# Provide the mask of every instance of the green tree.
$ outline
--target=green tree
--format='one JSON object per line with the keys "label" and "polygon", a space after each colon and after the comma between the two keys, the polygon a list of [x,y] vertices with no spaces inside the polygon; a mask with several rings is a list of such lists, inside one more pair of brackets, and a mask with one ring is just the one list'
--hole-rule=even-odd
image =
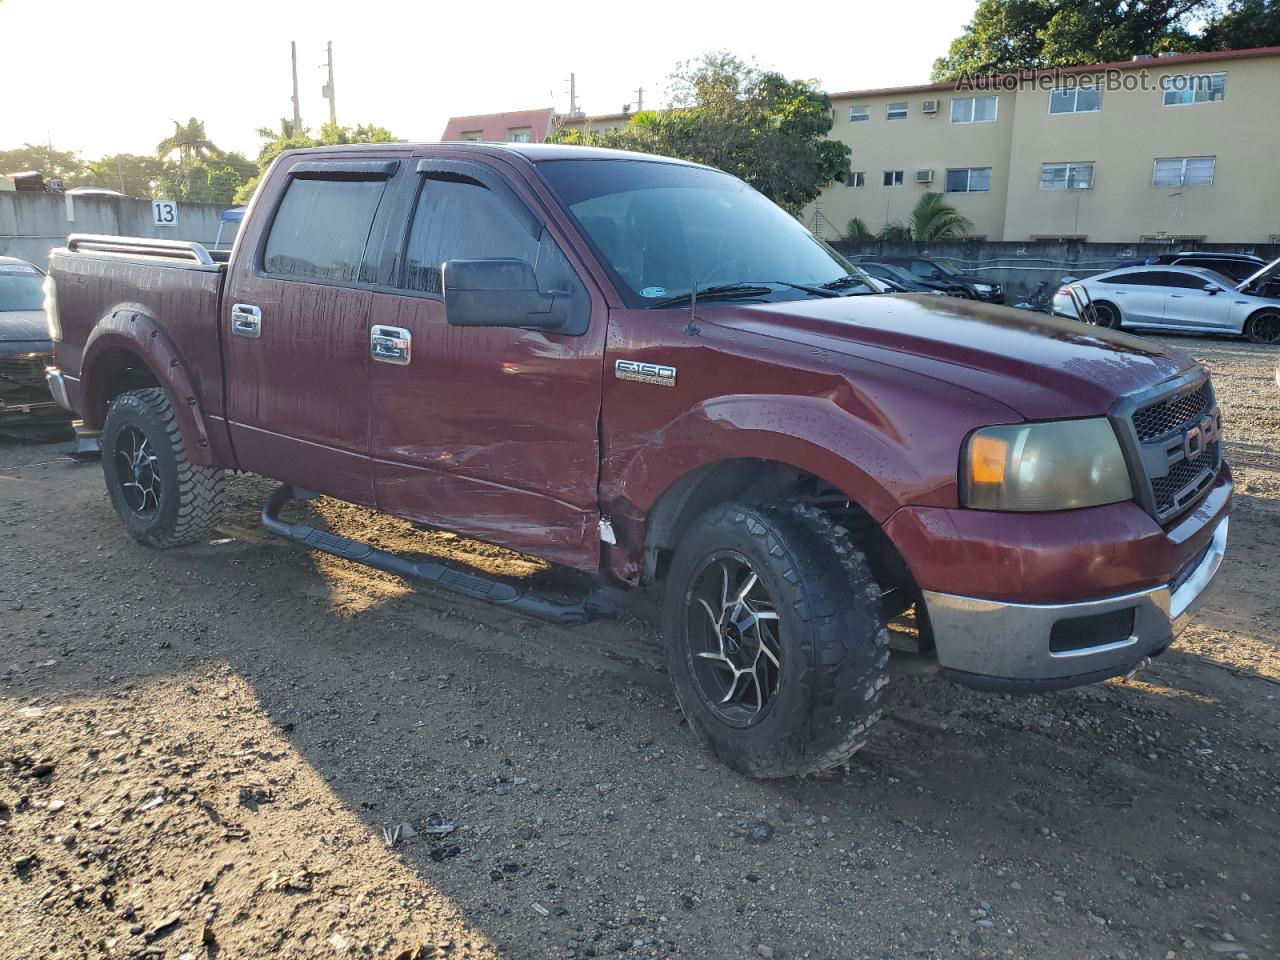
{"label": "green tree", "polygon": [[935,61],[932,78],[937,82],[957,80],[964,76],[977,76],[1051,67],[1126,60],[1136,54],[1170,50],[1187,51],[1196,49],[1200,39],[1190,30],[1216,8],[1215,0],[1123,0],[1104,4],[1091,0],[980,0],[972,20],[952,43],[948,55]]}
{"label": "green tree", "polygon": [[849,173],[849,147],[826,137],[832,126],[830,100],[810,81],[788,80],[778,73],[762,71],[727,53],[713,53],[694,63],[681,64],[671,78],[671,109],[636,114],[619,130],[594,134],[566,128],[553,132],[552,140],[563,143],[595,145],[671,156],[707,164],[738,176],[795,215],[818,195],[823,187]]}
{"label": "green tree", "polygon": [[85,173],[87,165],[83,159],[73,151],[61,151],[45,146],[28,143],[18,148],[0,151],[0,173],[14,173],[32,171],[40,172],[47,179],[61,179],[69,186],[73,185],[77,178]]}
{"label": "green tree", "polygon": [[886,224],[880,234],[880,240],[899,242],[933,242],[963,238],[973,230],[973,224],[946,201],[944,195],[936,192],[926,192],[916,204],[907,223],[896,221]]}
{"label": "green tree", "polygon": [[1199,45],[1206,50],[1245,49],[1265,46],[1280,45],[1280,0],[1232,0],[1206,26]]}
{"label": "green tree", "polygon": [[233,202],[240,204],[247,203],[257,186],[261,176],[278,156],[286,150],[331,145],[394,142],[403,142],[386,128],[375,125],[358,125],[351,127],[325,123],[320,129],[318,137],[312,137],[308,128],[297,128],[287,119],[281,118],[278,129],[267,127],[259,128],[257,132],[263,143],[259,151],[255,172],[237,187]]}
{"label": "green tree", "polygon": [[160,158],[125,153],[109,155],[90,163],[85,174],[76,178],[76,186],[96,186],[119,191],[133,197],[148,198],[156,196],[155,188],[164,175],[165,164]]}

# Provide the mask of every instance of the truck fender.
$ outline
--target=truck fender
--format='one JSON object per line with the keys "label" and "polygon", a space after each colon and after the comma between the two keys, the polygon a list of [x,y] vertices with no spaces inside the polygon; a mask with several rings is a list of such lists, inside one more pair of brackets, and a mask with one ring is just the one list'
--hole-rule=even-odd
{"label": "truck fender", "polygon": [[715,397],[704,400],[640,443],[608,451],[601,501],[623,500],[644,514],[666,490],[692,471],[716,461],[746,458],[780,462],[810,473],[835,486],[882,524],[907,497],[930,502],[929,487],[907,459],[904,449],[895,448],[889,439],[826,397],[751,394]]}
{"label": "truck fender", "polygon": [[106,395],[108,367],[112,350],[126,350],[141,359],[159,385],[166,391],[173,406],[188,458],[192,463],[211,467],[213,463],[204,413],[186,367],[173,343],[154,319],[139,309],[126,306],[117,309],[100,320],[87,338],[81,364],[81,388],[86,425],[92,429],[102,429],[109,399]]}

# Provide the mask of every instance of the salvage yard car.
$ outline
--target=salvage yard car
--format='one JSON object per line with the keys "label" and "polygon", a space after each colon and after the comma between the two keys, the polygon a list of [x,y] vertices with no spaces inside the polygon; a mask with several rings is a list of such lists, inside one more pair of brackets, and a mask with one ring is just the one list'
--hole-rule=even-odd
{"label": "salvage yard car", "polygon": [[[1054,295],[1054,309],[1059,315],[1086,320],[1111,329],[1131,327],[1162,331],[1242,335],[1259,344],[1280,344],[1280,293],[1275,283],[1280,264],[1278,259],[1239,283],[1211,269],[1165,265],[1121,268],[1062,286]],[[1087,297],[1072,296],[1073,288],[1083,288]]]}
{"label": "salvage yard car", "polygon": [[[886,619],[913,611],[921,645],[955,681],[1002,692],[1061,688],[1124,674],[1169,646],[1224,558],[1233,480],[1222,455],[1221,418],[1208,370],[1185,354],[1112,331],[937,295],[844,296],[862,284],[852,266],[743,182],[703,165],[576,146],[480,143],[323,148],[284,152],[262,179],[227,263],[190,242],[75,236],[52,255],[53,390],[101,436],[105,483],[122,524],[141,543],[168,548],[208,538],[219,513],[224,470],[247,470],[282,482],[262,508],[266,529],[302,544],[533,615],[574,623],[590,616],[620,587],[662,584],[667,668],[690,725],[723,760],[751,776],[791,776],[834,766],[864,744],[879,716],[889,654]],[[281,515],[291,500],[325,494],[596,574],[600,588],[567,601],[523,593],[507,581],[398,556]]]}
{"label": "salvage yard car", "polygon": [[961,274],[940,261],[921,256],[863,255],[853,259],[860,267],[863,261],[885,264],[907,271],[925,285],[946,294],[993,303],[1005,304],[1005,293],[1002,285],[992,280]]}
{"label": "salvage yard car", "polygon": [[0,256],[0,438],[24,440],[56,437],[69,433],[70,416],[54,401],[45,378],[45,369],[50,360],[52,350],[44,311],[43,272],[25,260]]}

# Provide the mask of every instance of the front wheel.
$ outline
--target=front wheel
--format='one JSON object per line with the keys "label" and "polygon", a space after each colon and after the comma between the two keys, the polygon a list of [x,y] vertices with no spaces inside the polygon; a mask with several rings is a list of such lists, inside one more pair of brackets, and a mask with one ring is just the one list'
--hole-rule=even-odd
{"label": "front wheel", "polygon": [[756,777],[782,777],[816,772],[841,763],[864,745],[880,713],[880,691],[887,682],[888,640],[880,610],[880,591],[867,562],[844,531],[819,510],[792,504],[761,506],[729,504],[714,507],[695,522],[675,552],[666,589],[665,626],[668,668],[681,706],[690,725],[719,758],[742,773]]}
{"label": "front wheel", "polygon": [[1273,345],[1280,344],[1280,311],[1266,310],[1254,315],[1249,321],[1246,332],[1250,340],[1254,343],[1266,345]]}
{"label": "front wheel", "polygon": [[218,520],[222,499],[222,470],[192,464],[187,458],[174,411],[165,391],[157,387],[124,392],[112,402],[105,421],[101,444],[104,478],[113,506],[125,527],[134,538],[149,546],[164,548],[195,542],[208,536]]}

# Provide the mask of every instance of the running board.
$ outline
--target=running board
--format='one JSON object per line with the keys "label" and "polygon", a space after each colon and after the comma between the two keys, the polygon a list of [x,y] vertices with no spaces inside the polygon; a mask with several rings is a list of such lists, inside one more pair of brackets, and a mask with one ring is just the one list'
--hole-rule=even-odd
{"label": "running board", "polygon": [[611,590],[603,588],[574,603],[562,603],[520,591],[505,582],[480,574],[462,572],[437,563],[425,561],[414,562],[368,544],[303,524],[286,522],[279,517],[280,511],[291,501],[308,495],[300,491],[298,496],[290,485],[284,483],[270,495],[262,508],[261,522],[268,531],[306,547],[369,566],[396,575],[426,582],[441,588],[470,598],[503,606],[526,615],[563,624],[578,624],[611,611]]}

